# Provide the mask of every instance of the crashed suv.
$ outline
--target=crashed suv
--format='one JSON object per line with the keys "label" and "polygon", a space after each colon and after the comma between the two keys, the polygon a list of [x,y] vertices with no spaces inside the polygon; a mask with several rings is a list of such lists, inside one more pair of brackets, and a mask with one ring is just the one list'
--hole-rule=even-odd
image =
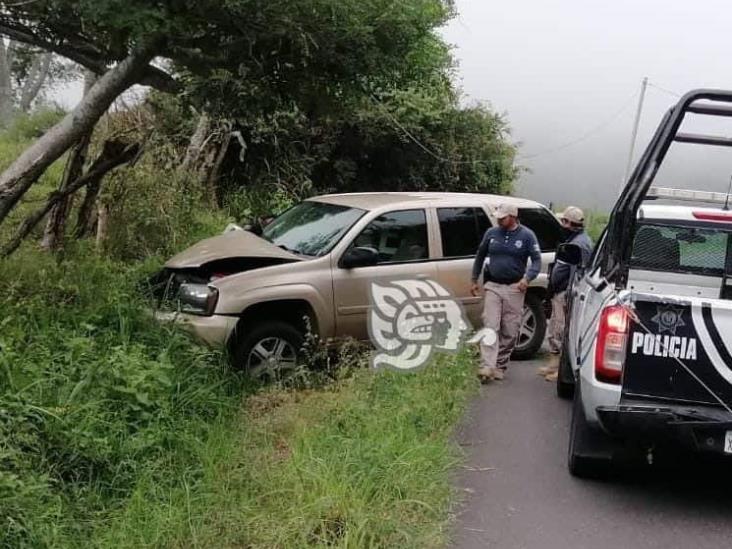
{"label": "crashed suv", "polygon": [[[729,194],[651,186],[672,143],[731,147],[732,139],[681,132],[681,125],[690,114],[706,117],[732,117],[732,92],[703,90],[688,93],[666,116],[619,199],[588,267],[579,268],[569,293],[569,318],[557,384],[559,396],[575,396],[567,457],[571,474],[590,477],[631,461],[653,463],[658,455],[675,455],[681,449],[720,456],[732,456],[732,217]],[[580,252],[571,245],[561,245],[556,259],[579,265]]]}
{"label": "crashed suv", "polygon": [[[152,282],[161,307],[159,316],[181,322],[205,342],[229,349],[234,365],[247,369],[253,374],[293,367],[308,327],[324,340],[346,337],[366,340],[370,283],[398,279],[431,279],[437,281],[462,303],[473,326],[480,326],[481,299],[470,295],[471,268],[476,249],[485,230],[496,223],[492,211],[503,200],[518,206],[521,222],[533,229],[542,247],[544,267],[551,262],[562,231],[556,217],[543,205],[524,199],[478,194],[436,193],[359,193],[322,196],[304,201],[275,218],[258,234],[238,229],[200,242],[169,260]],[[545,334],[546,323],[542,305],[547,283],[545,271],[534,281],[527,294],[523,326],[515,355],[527,359],[539,349]]]}

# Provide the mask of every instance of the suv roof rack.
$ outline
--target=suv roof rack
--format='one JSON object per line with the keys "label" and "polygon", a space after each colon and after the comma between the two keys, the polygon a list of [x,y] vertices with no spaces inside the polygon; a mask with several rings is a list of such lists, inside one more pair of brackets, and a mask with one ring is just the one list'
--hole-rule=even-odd
{"label": "suv roof rack", "polygon": [[652,186],[649,190],[645,198],[647,200],[654,200],[661,199],[690,202],[698,202],[718,204],[724,205],[730,203],[730,198],[728,194],[719,192],[682,189]]}

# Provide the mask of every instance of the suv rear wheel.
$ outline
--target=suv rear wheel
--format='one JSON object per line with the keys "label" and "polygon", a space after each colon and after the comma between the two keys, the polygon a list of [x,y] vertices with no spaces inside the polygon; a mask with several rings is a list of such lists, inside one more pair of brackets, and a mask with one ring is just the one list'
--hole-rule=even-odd
{"label": "suv rear wheel", "polygon": [[232,363],[236,368],[244,370],[253,378],[264,381],[276,381],[287,377],[295,371],[300,361],[304,337],[301,331],[292,325],[282,321],[266,321],[241,333],[232,350]]}
{"label": "suv rear wheel", "polygon": [[540,296],[536,293],[528,292],[525,297],[522,319],[522,324],[516,344],[512,355],[512,359],[517,360],[527,360],[532,358],[539,350],[543,342],[545,336],[547,323]]}

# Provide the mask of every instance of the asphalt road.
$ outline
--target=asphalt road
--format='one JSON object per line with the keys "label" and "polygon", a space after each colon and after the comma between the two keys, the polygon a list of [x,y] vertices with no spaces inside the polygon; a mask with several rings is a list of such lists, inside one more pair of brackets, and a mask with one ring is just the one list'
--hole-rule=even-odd
{"label": "asphalt road", "polygon": [[455,482],[465,499],[458,509],[452,539],[456,548],[543,549],[565,549],[726,548],[732,545],[732,464],[714,466],[696,461],[662,470],[648,469],[601,481],[580,480],[570,476],[565,465],[571,404],[557,398],[553,386],[535,374],[539,361],[513,363],[505,381],[484,386],[459,431],[459,441],[468,454],[468,464],[458,472]]}

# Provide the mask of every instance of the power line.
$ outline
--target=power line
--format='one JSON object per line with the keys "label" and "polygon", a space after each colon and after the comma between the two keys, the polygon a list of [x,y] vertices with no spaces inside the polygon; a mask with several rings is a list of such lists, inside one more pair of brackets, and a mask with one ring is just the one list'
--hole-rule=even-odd
{"label": "power line", "polygon": [[[514,160],[529,160],[556,153],[577,145],[595,136],[613,123],[632,105],[638,94],[634,92],[622,106],[609,117],[578,137],[557,147],[534,154],[524,155],[518,155]],[[460,165],[475,164],[490,164],[500,162],[496,159],[480,160],[460,160],[447,158],[439,154],[423,143],[404,126],[375,95],[371,94],[371,100],[378,104],[397,129],[427,154],[438,161]],[[682,95],[649,82],[648,85],[666,93],[679,97]]]}
{"label": "power line", "polygon": [[676,92],[655,84],[654,83],[649,81],[648,86],[656,89],[662,92],[675,97],[680,99],[683,95]]}
{"label": "power line", "polygon": [[631,96],[612,116],[583,134],[579,137],[555,148],[549,149],[535,154],[518,156],[516,160],[525,160],[532,159],[558,152],[576,145],[592,137],[596,134],[603,130],[617,120],[629,107],[637,97],[637,93]]}
{"label": "power line", "polygon": [[439,161],[458,165],[479,164],[494,164],[500,162],[498,159],[482,160],[461,160],[451,159],[441,156],[433,151],[425,145],[403,126],[381,101],[373,94],[371,94],[371,99],[381,107],[383,111],[390,119],[397,128],[403,132],[406,137],[407,137],[423,150],[428,155]]}

